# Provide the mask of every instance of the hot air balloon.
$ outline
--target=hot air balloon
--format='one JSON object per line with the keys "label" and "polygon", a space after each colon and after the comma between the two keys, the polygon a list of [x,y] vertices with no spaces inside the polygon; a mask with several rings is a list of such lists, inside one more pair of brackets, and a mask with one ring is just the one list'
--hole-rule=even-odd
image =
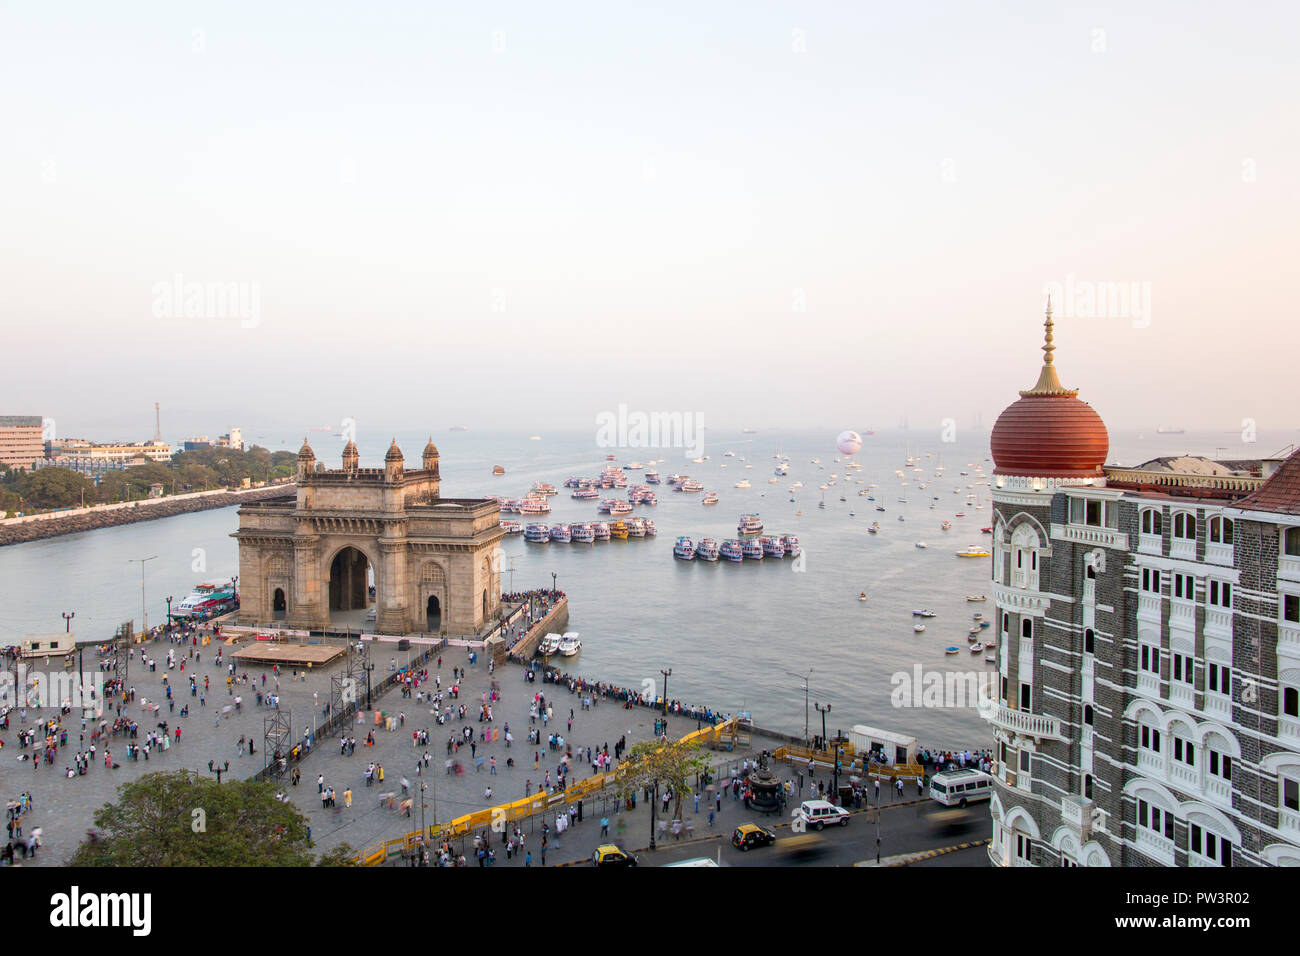
{"label": "hot air balloon", "polygon": [[837,447],[840,452],[846,455],[854,455],[859,452],[862,446],[862,440],[860,436],[857,432],[850,430],[846,430],[838,435],[836,442]]}

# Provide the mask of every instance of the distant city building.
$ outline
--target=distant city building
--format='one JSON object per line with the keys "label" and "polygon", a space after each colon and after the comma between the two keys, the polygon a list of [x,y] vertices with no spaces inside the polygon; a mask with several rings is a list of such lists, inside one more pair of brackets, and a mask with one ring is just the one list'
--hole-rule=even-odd
{"label": "distant city building", "polygon": [[36,461],[44,458],[43,418],[39,416],[0,416],[0,463],[11,468],[31,468]]}
{"label": "distant city building", "polygon": [[170,462],[172,449],[168,443],[157,441],[130,443],[94,443],[84,439],[71,438],[47,441],[43,445],[44,458],[36,467],[60,466],[88,475],[150,462]]}
{"label": "distant city building", "polygon": [[205,448],[211,447],[212,443],[209,437],[205,435],[185,439],[182,444],[182,450],[187,451],[199,450]]}
{"label": "distant city building", "polygon": [[241,451],[245,450],[241,428],[232,428],[228,434],[220,435],[215,441],[204,435],[186,439],[183,443],[183,450],[190,451],[213,447],[228,448]]}
{"label": "distant city building", "polygon": [[1035,386],[1002,413],[990,437],[995,468],[992,573],[1000,695],[981,704],[996,741],[996,777],[990,859],[1003,866],[1300,866],[1300,452],[1283,461],[1159,458],[1131,469],[1104,465],[1110,442],[1102,418],[1057,378],[1050,307],[1042,371]]}

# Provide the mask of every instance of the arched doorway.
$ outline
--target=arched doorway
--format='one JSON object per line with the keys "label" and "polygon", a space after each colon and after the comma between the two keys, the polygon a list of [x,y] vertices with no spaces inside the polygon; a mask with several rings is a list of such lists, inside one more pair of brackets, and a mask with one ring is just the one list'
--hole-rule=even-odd
{"label": "arched doorway", "polygon": [[287,605],[284,589],[276,587],[274,591],[273,596],[273,618],[280,621],[286,617]]}
{"label": "arched doorway", "polygon": [[426,610],[426,630],[431,633],[438,633],[441,625],[441,609],[438,597],[432,595],[428,598]]}
{"label": "arched doorway", "polygon": [[332,624],[346,623],[351,626],[364,626],[365,612],[370,606],[369,594],[371,573],[370,563],[364,553],[354,547],[344,547],[331,561],[329,581],[329,610]]}

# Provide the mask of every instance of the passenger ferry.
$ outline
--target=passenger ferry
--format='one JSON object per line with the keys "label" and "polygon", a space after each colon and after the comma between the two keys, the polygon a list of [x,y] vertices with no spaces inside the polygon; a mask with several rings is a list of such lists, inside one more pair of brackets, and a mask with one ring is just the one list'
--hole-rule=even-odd
{"label": "passenger ferry", "polygon": [[644,479],[647,484],[660,484],[661,480],[659,474],[654,470],[648,470],[645,472]]}
{"label": "passenger ferry", "polygon": [[734,562],[739,562],[743,560],[743,551],[741,543],[737,540],[733,539],[727,539],[722,544],[720,550],[721,557]]}
{"label": "passenger ferry", "polygon": [[500,522],[500,527],[508,534],[519,534],[523,533],[524,528],[522,523],[510,520],[504,520]]}
{"label": "passenger ferry", "polygon": [[710,491],[705,494],[701,503],[703,505],[714,505],[718,503],[719,498],[717,492]]}
{"label": "passenger ferry", "polygon": [[223,611],[234,606],[238,599],[236,588],[229,579],[208,581],[199,584],[170,612],[173,618],[194,616],[205,617],[214,612]]}
{"label": "passenger ferry", "polygon": [[582,523],[573,523],[569,527],[572,542],[578,542],[585,543],[594,542],[595,538],[594,528],[590,524]]}
{"label": "passenger ferry", "polygon": [[505,476],[505,470],[503,466],[499,465],[494,465],[492,472],[493,476]]}
{"label": "passenger ferry", "polygon": [[589,479],[579,476],[571,476],[564,481],[563,486],[570,488],[576,488],[581,487],[589,483]]}
{"label": "passenger ferry", "polygon": [[630,536],[635,537],[645,537],[645,526],[644,519],[634,516],[626,519],[625,523]]}
{"label": "passenger ferry", "polygon": [[785,535],[782,540],[786,554],[792,557],[798,557],[801,552],[801,547],[798,538],[792,535]]}
{"label": "passenger ferry", "polygon": [[674,546],[673,552],[675,557],[684,560],[693,560],[695,557],[695,549],[693,541],[688,537],[683,536],[678,538]]}
{"label": "passenger ferry", "polygon": [[628,538],[628,529],[626,524],[622,519],[609,523],[609,533],[612,539],[625,540]]}
{"label": "passenger ferry", "polygon": [[666,479],[668,484],[675,486],[690,476],[675,474],[670,474]]}
{"label": "passenger ferry", "polygon": [[763,544],[757,539],[749,539],[742,542],[742,551],[745,558],[748,559],[762,560],[764,556],[764,551]]}
{"label": "passenger ferry", "polygon": [[719,549],[717,541],[711,538],[703,538],[695,550],[695,557],[701,560],[711,562],[716,562],[719,557]]}
{"label": "passenger ferry", "polygon": [[785,548],[783,538],[779,537],[765,537],[758,539],[762,546],[765,557],[766,556],[781,558],[785,557]]}
{"label": "passenger ferry", "polygon": [[643,519],[646,536],[657,536],[657,529],[652,519]]}
{"label": "passenger ferry", "polygon": [[557,494],[556,488],[550,484],[541,482],[533,483],[531,490],[531,494],[546,496],[553,496]]}
{"label": "passenger ferry", "polygon": [[687,478],[680,483],[677,490],[684,492],[701,492],[704,490],[702,482],[694,479]]}
{"label": "passenger ferry", "polygon": [[741,514],[738,524],[738,532],[743,535],[753,535],[760,534],[764,528],[759,514]]}
{"label": "passenger ferry", "polygon": [[747,479],[743,479],[735,484],[734,487],[738,489],[748,489],[751,487],[751,483]]}
{"label": "passenger ferry", "polygon": [[549,513],[551,510],[549,503],[545,497],[538,497],[530,496],[521,502],[519,510],[521,514],[540,514]]}
{"label": "passenger ferry", "polygon": [[598,505],[598,513],[609,513],[612,507],[615,503],[617,499],[602,499]]}
{"label": "passenger ferry", "polygon": [[658,503],[657,494],[651,490],[642,491],[640,503],[649,506],[657,506]]}
{"label": "passenger ferry", "polygon": [[550,540],[556,542],[567,543],[571,543],[571,533],[569,527],[563,524],[557,524],[550,529]]}
{"label": "passenger ferry", "polygon": [[629,502],[620,500],[612,500],[608,510],[611,516],[630,514],[634,509],[633,504]]}
{"label": "passenger ferry", "polygon": [[618,457],[614,454],[610,453],[605,456],[605,461],[616,461]]}
{"label": "passenger ferry", "polygon": [[546,542],[550,540],[550,529],[545,523],[529,523],[525,529],[524,535],[526,540],[537,542]]}
{"label": "passenger ferry", "polygon": [[590,525],[596,540],[608,541],[611,537],[611,532],[609,524],[603,521],[596,521]]}
{"label": "passenger ferry", "polygon": [[575,489],[571,494],[572,499],[589,500],[599,498],[600,494],[599,489],[589,486],[585,486]]}

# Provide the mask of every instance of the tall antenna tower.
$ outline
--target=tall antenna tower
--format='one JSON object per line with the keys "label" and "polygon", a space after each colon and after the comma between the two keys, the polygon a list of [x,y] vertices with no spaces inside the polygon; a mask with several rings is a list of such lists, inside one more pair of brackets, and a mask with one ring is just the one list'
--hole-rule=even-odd
{"label": "tall antenna tower", "polygon": [[161,442],[160,408],[158,402],[155,402],[156,429],[154,441]]}

